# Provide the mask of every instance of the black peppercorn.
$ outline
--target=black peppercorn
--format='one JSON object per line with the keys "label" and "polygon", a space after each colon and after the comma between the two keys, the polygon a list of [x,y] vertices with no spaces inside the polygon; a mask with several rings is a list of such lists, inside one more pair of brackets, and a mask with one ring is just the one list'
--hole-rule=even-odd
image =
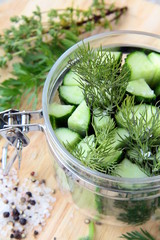
{"label": "black peppercorn", "polygon": [[34,236],[36,236],[40,233],[39,232],[35,230],[34,232]]}
{"label": "black peppercorn", "polygon": [[14,215],[16,216],[13,216],[14,221],[18,221],[19,220],[19,216],[18,215]]}
{"label": "black peppercorn", "polygon": [[15,210],[14,208],[12,212],[13,216],[19,216],[20,215],[19,211],[15,208]]}
{"label": "black peppercorn", "polygon": [[32,204],[30,205],[35,205],[36,203],[36,201],[34,200],[29,200],[28,203]]}
{"label": "black peppercorn", "polygon": [[3,215],[4,218],[8,218],[10,215],[10,213],[8,212],[4,212]]}
{"label": "black peppercorn", "polygon": [[28,195],[28,197],[32,197],[32,193],[30,192],[26,192],[26,195]]}
{"label": "black peppercorn", "polygon": [[11,233],[10,238],[14,238],[14,234],[12,234]]}
{"label": "black peppercorn", "polygon": [[22,237],[21,233],[18,231],[16,233],[15,231],[14,238],[17,239],[21,239]]}
{"label": "black peppercorn", "polygon": [[14,187],[13,190],[17,191],[18,189],[18,187]]}
{"label": "black peppercorn", "polygon": [[19,222],[21,225],[25,225],[27,222],[28,221],[24,218],[20,218]]}
{"label": "black peppercorn", "polygon": [[30,210],[32,208],[29,206],[27,206],[27,209]]}

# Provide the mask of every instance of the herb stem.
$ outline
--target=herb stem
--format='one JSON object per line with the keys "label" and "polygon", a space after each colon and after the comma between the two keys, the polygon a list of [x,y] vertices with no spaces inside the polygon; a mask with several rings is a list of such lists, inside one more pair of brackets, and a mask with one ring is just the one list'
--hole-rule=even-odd
{"label": "herb stem", "polygon": [[[75,8],[69,8],[65,9],[56,9],[57,12],[63,12],[67,10],[77,11],[77,9]],[[49,10],[45,10],[47,11],[43,11],[40,13],[45,14],[46,14],[50,12]],[[83,13],[85,11],[83,9],[79,9],[78,7],[78,11]]]}
{"label": "herb stem", "polygon": [[[120,14],[118,14],[112,19],[110,20],[113,21],[117,19],[123,14],[127,11],[128,8],[127,7],[124,7],[120,8],[116,8],[113,10],[111,10],[107,9],[104,16],[108,16],[116,12]],[[105,17],[99,14],[99,15],[94,14],[93,17],[88,18],[84,20],[80,21],[77,22],[77,26],[81,26],[87,23],[88,22],[94,21],[94,23],[97,23],[101,18]],[[46,34],[50,32],[48,31],[54,27],[54,25],[51,25],[46,27],[47,28],[46,31],[43,27],[43,34]],[[34,35],[32,39],[32,37],[27,39],[24,39],[24,42],[28,42],[36,39],[38,37],[34,37]],[[71,28],[71,25],[70,24],[66,26],[62,26],[61,28],[67,30]],[[32,28],[31,33],[36,33],[37,29],[33,29]],[[17,41],[19,42],[15,42],[14,44],[21,43],[21,41]],[[3,43],[2,41],[6,42],[4,41],[6,40],[1,39],[1,43]],[[12,39],[12,36],[9,38]],[[63,9],[59,9],[57,10],[61,10]],[[42,24],[44,25],[44,21]],[[12,33],[8,34],[11,35],[11,34]],[[81,11],[83,11],[82,9]],[[46,23],[48,23],[47,21]]]}
{"label": "herb stem", "polygon": [[[109,9],[105,10],[105,16],[108,16],[114,13],[117,13],[117,15],[112,19],[109,21],[111,22],[120,18],[122,14],[126,12],[127,11],[127,7],[124,7],[120,8],[116,8],[112,10]],[[93,14],[93,17],[87,18],[84,20],[79,21],[76,23],[77,27],[80,27],[89,22],[95,21],[93,22],[96,24],[103,18],[102,14]],[[39,36],[35,35],[37,31],[37,29],[32,29],[30,33],[34,35],[26,39],[22,38],[21,40],[14,42],[14,46],[19,46],[19,45],[28,43],[33,42],[37,40]],[[55,27],[54,25],[44,26],[44,23],[41,24],[43,25],[42,34],[43,36],[49,34],[49,31]],[[57,28],[57,33],[61,30],[67,30],[71,29],[71,24],[65,25],[67,26],[61,25],[58,30]],[[21,50],[13,53],[11,53],[12,57],[20,55],[24,52]],[[32,49],[36,46],[32,45],[32,47],[27,47],[26,45],[26,49],[27,51]],[[83,34],[85,31],[79,29],[79,34]],[[6,40],[2,38],[1,39],[1,44],[5,43]],[[12,38],[9,34],[9,39],[12,39],[13,37]],[[50,38],[50,41],[45,41],[49,43],[51,40]],[[4,55],[4,57],[7,57],[7,55]],[[59,11],[63,9],[58,9]],[[74,10],[76,10],[75,8]]]}

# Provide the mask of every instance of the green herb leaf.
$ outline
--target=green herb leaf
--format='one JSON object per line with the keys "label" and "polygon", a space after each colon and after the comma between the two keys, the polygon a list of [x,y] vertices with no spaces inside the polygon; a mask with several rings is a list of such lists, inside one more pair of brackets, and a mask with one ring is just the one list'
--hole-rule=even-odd
{"label": "green herb leaf", "polygon": [[[17,56],[21,58],[20,63],[13,64],[13,77],[5,80],[1,85],[0,110],[3,110],[7,108],[19,108],[21,102],[22,96],[29,97],[31,101],[30,91],[32,88],[33,94],[33,106],[36,107],[37,97],[39,90],[43,85],[49,70],[62,53],[78,41],[80,34],[85,32],[86,28],[89,31],[97,26],[103,26],[103,18],[108,16],[111,13],[108,6],[107,8],[102,0],[98,0],[95,5],[91,5],[87,10],[75,9],[71,7],[70,8],[58,10],[52,9],[47,13],[42,13],[38,6],[31,16],[16,16],[11,18],[12,25],[10,29],[6,29],[0,37],[0,46],[4,51],[4,55],[0,56],[0,67],[4,67],[12,59]],[[112,12],[113,16],[110,20],[111,23],[119,12],[119,18],[127,9],[126,7],[122,8],[113,7]],[[47,14],[46,22],[43,22],[43,15]],[[90,28],[86,27],[90,24]],[[6,96],[8,97],[6,103]],[[16,89],[17,86],[18,92]]]}
{"label": "green herb leaf", "polygon": [[144,230],[143,231],[142,227],[140,232],[136,231],[133,231],[129,233],[124,234],[119,238],[122,238],[128,240],[156,240],[148,231]]}
{"label": "green herb leaf", "polygon": [[78,159],[86,166],[94,170],[96,170],[105,173],[112,174],[113,171],[117,165],[118,156],[122,153],[118,150],[115,150],[113,146],[115,133],[115,129],[110,128],[110,124],[109,123],[107,128],[107,125],[105,131],[99,131],[98,135],[96,136],[94,145],[89,142],[85,141],[88,146],[88,150],[89,148],[90,150],[84,158],[84,153],[82,148],[78,145],[74,149],[67,149]]}
{"label": "green herb leaf", "polygon": [[[73,70],[80,78],[79,82],[83,91],[85,99],[87,104],[91,110],[96,109],[101,109],[107,112],[112,112],[122,100],[124,96],[130,73],[127,68],[121,66],[121,62],[116,59],[114,55],[107,51],[104,51],[101,47],[96,50],[92,49],[88,43],[88,46],[83,45],[83,46],[79,48],[74,57],[73,62],[71,59],[70,63]],[[78,61],[75,64],[75,59]]]}

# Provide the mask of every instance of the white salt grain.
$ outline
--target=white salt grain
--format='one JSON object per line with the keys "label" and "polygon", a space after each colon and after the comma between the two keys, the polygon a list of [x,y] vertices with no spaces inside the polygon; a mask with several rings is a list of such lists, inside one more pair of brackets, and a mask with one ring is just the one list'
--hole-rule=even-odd
{"label": "white salt grain", "polygon": [[[46,219],[50,216],[50,212],[53,208],[53,204],[56,200],[52,195],[52,190],[43,184],[39,184],[39,181],[32,182],[29,178],[25,178],[22,184],[19,186],[19,180],[17,175],[17,171],[14,169],[10,170],[9,176],[4,177],[1,168],[0,171],[0,232],[1,232],[0,236],[0,240],[6,240],[10,236],[12,228],[20,231],[24,231],[25,236],[27,237],[27,233],[33,232],[36,230],[40,233],[46,224]],[[23,214],[19,216],[25,218],[27,221],[26,225],[23,226],[18,222],[14,222],[11,214],[11,213],[15,207],[21,214]],[[10,212],[10,215],[8,218],[4,218],[3,215],[4,212]],[[28,204],[27,201],[29,200],[33,200],[37,203],[34,205]],[[31,199],[24,193],[29,192],[33,193]],[[21,200],[22,196],[26,198],[26,202],[22,203]],[[13,189],[17,186],[17,191]],[[26,209],[28,205],[31,209]],[[13,222],[15,223],[13,228]],[[8,204],[6,203],[8,199]],[[41,225],[38,224],[41,223]]]}

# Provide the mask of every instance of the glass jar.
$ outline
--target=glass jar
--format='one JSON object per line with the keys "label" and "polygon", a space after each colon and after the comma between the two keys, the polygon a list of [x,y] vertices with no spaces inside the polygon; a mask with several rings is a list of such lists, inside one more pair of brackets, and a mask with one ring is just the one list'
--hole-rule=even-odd
{"label": "glass jar", "polygon": [[47,140],[56,172],[56,176],[61,190],[64,192],[65,196],[75,203],[85,214],[102,222],[106,222],[110,224],[119,225],[123,224],[138,225],[146,222],[152,218],[153,219],[160,206],[160,176],[140,179],[130,179],[110,176],[90,169],[86,167],[78,160],[71,155],[60,143],[56,137],[50,122],[48,112],[48,107],[55,96],[58,88],[62,81],[61,77],[65,72],[68,67],[68,61],[73,58],[78,47],[89,43],[92,48],[96,48],[100,47],[125,51],[130,51],[141,48],[145,51],[153,51],[160,52],[160,36],[148,33],[133,31],[115,31],[96,35],[82,41],[72,47],[61,56],[53,66],[49,73],[44,86],[42,99],[43,113],[45,124],[45,129]]}

